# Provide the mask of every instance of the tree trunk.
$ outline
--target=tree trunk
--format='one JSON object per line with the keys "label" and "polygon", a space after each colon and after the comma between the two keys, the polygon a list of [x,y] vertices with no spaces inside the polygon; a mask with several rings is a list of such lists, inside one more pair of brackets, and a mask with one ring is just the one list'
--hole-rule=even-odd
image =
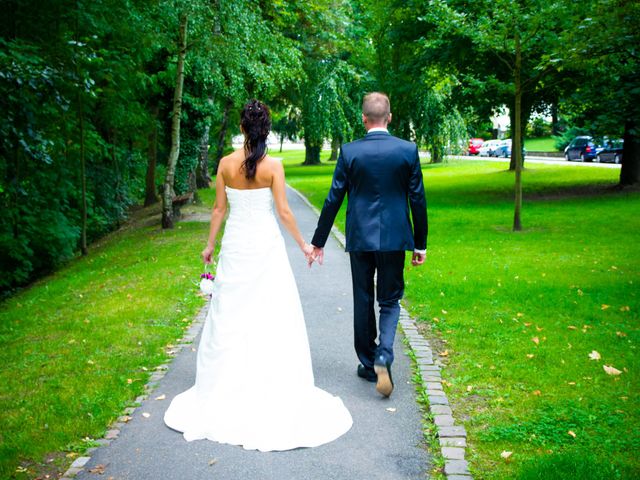
{"label": "tree trunk", "polygon": [[329,161],[337,161],[338,157],[338,153],[340,146],[340,139],[338,138],[333,138],[331,144],[331,157],[330,155]]}
{"label": "tree trunk", "polygon": [[513,231],[522,231],[521,219],[522,199],[522,130],[521,126],[522,116],[522,100],[521,77],[522,55],[520,41],[518,33],[515,33],[515,43],[516,53],[514,74],[515,92],[515,107],[514,122],[515,120],[514,130],[515,136],[512,141],[512,158],[515,159],[515,203],[514,214]]}
{"label": "tree trunk", "polygon": [[156,203],[158,200],[156,190],[155,177],[156,173],[157,157],[158,128],[157,121],[159,114],[159,105],[156,104],[152,111],[152,127],[148,137],[148,148],[147,152],[148,158],[145,186],[145,194],[144,207],[149,206]]}
{"label": "tree trunk", "polygon": [[233,105],[232,99],[226,99],[222,122],[220,127],[220,131],[218,137],[216,152],[215,170],[217,171],[217,167],[221,159],[224,155],[224,150],[226,141],[226,137],[228,128],[228,121],[229,113]]}
{"label": "tree trunk", "polygon": [[640,142],[637,136],[632,133],[635,129],[635,123],[629,119],[625,124],[624,139],[624,146],[621,170],[620,175],[620,180],[619,184],[621,187],[633,185],[640,183]]}
{"label": "tree trunk", "polygon": [[174,221],[172,200],[175,195],[174,186],[175,172],[180,149],[180,128],[182,99],[184,79],[184,66],[187,44],[187,27],[188,19],[187,15],[183,13],[180,18],[179,35],[179,47],[176,80],[176,84],[174,93],[172,119],[171,140],[171,148],[167,164],[167,168],[162,197],[163,202],[162,223],[162,229],[173,228]]}
{"label": "tree trunk", "polygon": [[320,159],[321,145],[314,145],[310,144],[305,141],[305,159],[302,165],[317,165],[321,164]]}
{"label": "tree trunk", "polygon": [[434,164],[443,163],[443,149],[440,143],[438,142],[433,142],[431,146],[431,152],[430,150],[431,158],[431,163]]}
{"label": "tree trunk", "polygon": [[284,137],[285,137],[283,133],[281,136],[280,134],[280,147],[279,152],[281,153],[283,151],[283,147]]}
{"label": "tree trunk", "polygon": [[558,110],[558,106],[556,102],[554,102],[551,107],[551,116],[552,120],[551,125],[551,131],[552,135],[557,136],[559,133],[559,125]]}
{"label": "tree trunk", "polygon": [[197,167],[196,168],[196,188],[209,188],[210,186],[211,178],[209,174],[208,165],[209,138],[210,128],[210,124],[207,118],[207,122],[204,128],[203,134],[200,140],[200,144]]}
{"label": "tree trunk", "polygon": [[193,192],[192,203],[197,204],[201,204],[201,200],[198,194],[196,174],[195,170],[191,170],[189,173],[188,178],[189,192]]}
{"label": "tree trunk", "polygon": [[80,138],[79,140],[80,148],[81,186],[81,242],[80,246],[82,255],[86,255],[88,253],[87,244],[87,206],[86,183],[86,166],[84,120],[82,92],[78,92],[78,104],[79,132]]}

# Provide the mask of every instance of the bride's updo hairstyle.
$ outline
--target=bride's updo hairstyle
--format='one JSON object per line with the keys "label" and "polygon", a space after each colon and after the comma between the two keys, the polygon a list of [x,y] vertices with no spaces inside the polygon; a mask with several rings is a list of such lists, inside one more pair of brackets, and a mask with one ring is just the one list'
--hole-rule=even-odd
{"label": "bride's updo hairstyle", "polygon": [[244,144],[247,155],[245,160],[242,166],[245,171],[246,178],[250,180],[254,179],[256,174],[257,164],[265,155],[267,150],[266,141],[271,128],[271,118],[269,108],[260,101],[254,99],[246,103],[241,113],[241,125],[245,135],[245,140]]}

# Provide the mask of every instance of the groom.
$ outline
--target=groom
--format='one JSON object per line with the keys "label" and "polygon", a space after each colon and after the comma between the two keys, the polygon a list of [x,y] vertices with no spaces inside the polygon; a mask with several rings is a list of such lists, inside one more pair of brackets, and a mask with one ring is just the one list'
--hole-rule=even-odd
{"label": "groom", "polygon": [[[377,391],[387,397],[393,392],[393,384],[390,367],[394,359],[393,346],[404,288],[403,270],[406,250],[412,251],[413,266],[423,265],[426,257],[427,221],[426,201],[417,147],[414,143],[402,140],[389,134],[386,126],[391,120],[389,97],[382,93],[374,92],[364,96],[361,117],[368,134],[363,138],[342,146],[329,193],[325,201],[312,242],[315,258],[321,265],[323,258],[323,250],[336,215],[347,193],[348,197],[346,224],[346,250],[350,256],[354,304],[354,346],[361,364],[357,368],[358,376],[376,384]],[[379,309],[379,341],[374,308],[374,276],[377,272],[376,291]]]}

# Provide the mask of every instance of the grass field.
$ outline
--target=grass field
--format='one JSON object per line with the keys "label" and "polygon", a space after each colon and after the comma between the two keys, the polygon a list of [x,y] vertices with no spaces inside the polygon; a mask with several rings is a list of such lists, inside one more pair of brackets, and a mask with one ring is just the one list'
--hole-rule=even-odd
{"label": "grass field", "polygon": [[[201,223],[179,223],[174,230],[163,232],[159,227],[159,216],[152,217],[157,208],[140,211],[130,226],[109,236],[90,248],[88,256],[76,259],[56,273],[40,280],[0,305],[0,479],[58,478],[56,473],[66,470],[74,457],[93,444],[92,439],[102,437],[108,425],[141,393],[150,373],[168,358],[166,348],[178,339],[204,300],[198,296],[195,284],[202,269],[198,254],[206,242],[208,225]],[[206,192],[207,201],[211,200],[211,192]]]}
{"label": "grass field", "polygon": [[[638,367],[638,294],[640,251],[638,244],[640,194],[613,192],[617,170],[530,165],[525,172],[524,233],[510,232],[512,175],[497,163],[453,163],[424,167],[430,218],[429,258],[425,268],[407,270],[406,304],[449,364],[443,372],[457,418],[462,419],[469,432],[471,466],[477,479],[518,478],[635,478],[639,472]],[[202,303],[194,284],[201,269],[199,254],[209,228],[203,223],[182,222],[166,233],[158,228],[157,208],[139,211],[130,225],[92,246],[89,253],[0,304],[0,478],[30,479],[64,470],[142,391],[150,370],[167,360],[167,346],[174,343]],[[289,181],[320,208],[331,180],[333,164],[301,168],[303,152],[283,152]],[[186,213],[209,211],[214,192],[201,192],[205,206],[184,208]],[[616,367],[620,375],[606,375],[603,365]],[[344,206],[336,224],[344,229]],[[504,451],[514,452],[507,462],[499,455]]]}
{"label": "grass field", "polygon": [[[429,207],[430,234],[427,265],[420,269],[406,268],[406,305],[429,337],[434,337],[442,359],[448,364],[442,375],[457,418],[462,420],[469,433],[471,467],[476,479],[528,478],[561,479],[570,478],[591,479],[638,478],[640,469],[639,367],[639,321],[640,247],[638,243],[640,194],[619,192],[611,188],[617,183],[617,170],[529,165],[523,175],[525,197],[523,215],[524,232],[512,233],[512,174],[496,163],[451,163],[444,165],[426,165],[424,175]],[[330,183],[333,166],[299,167],[303,152],[284,152],[288,181],[320,208]],[[605,373],[604,365],[620,370],[618,376]],[[344,207],[338,215],[337,226],[344,228]],[[506,460],[502,452],[513,452]]]}
{"label": "grass field", "polygon": [[550,137],[531,138],[525,139],[525,147],[527,151],[550,152],[554,152],[558,151],[555,147],[555,140],[549,136]]}

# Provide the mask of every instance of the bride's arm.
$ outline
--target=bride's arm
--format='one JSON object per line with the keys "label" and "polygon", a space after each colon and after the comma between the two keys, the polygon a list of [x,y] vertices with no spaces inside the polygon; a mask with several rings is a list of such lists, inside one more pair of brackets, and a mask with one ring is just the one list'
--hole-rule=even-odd
{"label": "bride's arm", "polygon": [[286,189],[284,171],[282,164],[276,160],[273,165],[272,191],[277,212],[281,222],[305,254],[309,255],[312,250],[311,246],[307,244],[298,228],[296,220],[289,206],[286,196]]}
{"label": "bride's arm", "polygon": [[215,242],[227,210],[227,199],[225,189],[225,184],[222,172],[223,159],[219,164],[216,179],[216,197],[211,216],[209,238],[206,246],[202,253],[202,258],[205,263],[212,263],[212,255],[215,248]]}

